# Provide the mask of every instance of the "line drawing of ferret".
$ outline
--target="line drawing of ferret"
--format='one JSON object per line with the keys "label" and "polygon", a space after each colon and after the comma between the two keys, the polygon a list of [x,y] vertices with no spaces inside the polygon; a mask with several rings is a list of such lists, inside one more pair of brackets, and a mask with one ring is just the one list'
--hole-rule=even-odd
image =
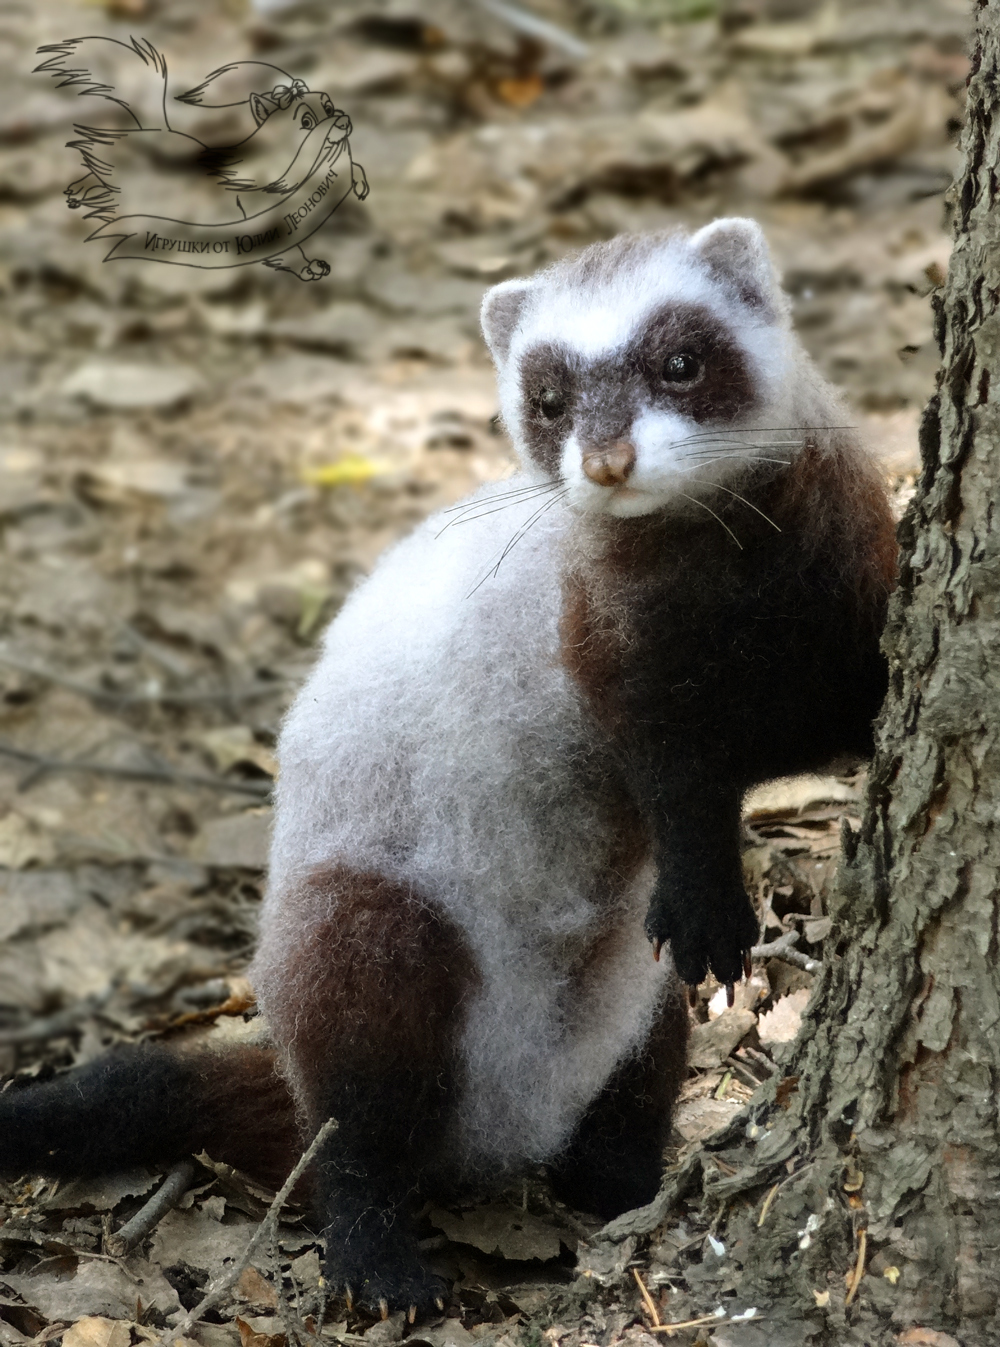
{"label": "line drawing of ferret", "polygon": [[[147,39],[132,37],[128,41],[89,35],[37,48],[46,58],[34,71],[52,76],[58,88],[78,87],[80,96],[101,100],[99,123],[73,124],[78,137],[66,145],[79,152],[85,172],[64,190],[68,207],[102,223],[89,237],[117,240],[104,260],[132,258],[199,267],[225,267],[260,262],[309,282],[330,275],[328,262],[308,256],[301,246],[351,193],[362,202],[370,190],[363,168],[350,157],[351,120],[323,91],[314,90],[279,67],[262,61],[238,61],[213,70],[198,86],[169,97],[167,59]],[[180,168],[186,186],[206,185],[196,220],[180,219],[175,211]],[[226,143],[211,146],[183,126],[194,118],[203,136],[207,109],[218,110],[215,122]],[[150,203],[164,205],[162,212],[151,211]],[[233,141],[234,126],[244,133]]]}

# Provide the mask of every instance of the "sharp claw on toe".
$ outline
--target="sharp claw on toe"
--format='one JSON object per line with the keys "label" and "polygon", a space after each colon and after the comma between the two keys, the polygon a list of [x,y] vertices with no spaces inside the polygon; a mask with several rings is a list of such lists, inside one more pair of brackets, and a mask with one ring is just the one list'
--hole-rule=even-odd
{"label": "sharp claw on toe", "polygon": [[349,1285],[344,1288],[344,1299],[348,1310],[353,1311],[353,1294],[352,1289]]}
{"label": "sharp claw on toe", "polygon": [[652,942],[652,948],[654,961],[659,962],[660,958],[661,948],[662,946],[659,938],[654,938]]}
{"label": "sharp claw on toe", "polygon": [[412,1326],[415,1322],[417,1311],[416,1305],[411,1305],[407,1313],[407,1320]]}
{"label": "sharp claw on toe", "polygon": [[698,987],[695,985],[688,985],[687,990],[687,997],[689,1005],[693,1008],[697,1007],[698,999]]}
{"label": "sharp claw on toe", "polygon": [[442,1297],[435,1297],[434,1302],[439,1311],[443,1312],[445,1308],[445,1303]]}
{"label": "sharp claw on toe", "polygon": [[734,1007],[735,995],[734,985],[731,981],[726,984],[726,995],[727,1007],[730,1008]]}
{"label": "sharp claw on toe", "polygon": [[379,1299],[379,1308],[381,1319],[384,1321],[388,1319],[389,1315],[389,1309],[388,1302],[384,1297]]}
{"label": "sharp claw on toe", "polygon": [[743,955],[743,968],[744,976],[748,982],[752,975],[752,959],[750,951],[746,950]]}

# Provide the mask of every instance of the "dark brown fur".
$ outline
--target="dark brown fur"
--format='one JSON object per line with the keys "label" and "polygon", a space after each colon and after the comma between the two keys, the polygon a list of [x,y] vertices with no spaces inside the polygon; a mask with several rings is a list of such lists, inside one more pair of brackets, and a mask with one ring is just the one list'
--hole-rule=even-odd
{"label": "dark brown fur", "polygon": [[334,1291],[344,1291],[375,1307],[383,1298],[429,1310],[445,1287],[423,1266],[409,1220],[419,1183],[447,1168],[448,1119],[459,1085],[456,1046],[462,1023],[462,1004],[477,983],[473,961],[461,935],[445,915],[407,888],[379,875],[333,865],[314,873],[308,883],[319,893],[310,907],[330,910],[329,919],[304,929],[288,964],[288,981],[301,992],[286,1003],[287,1019],[274,1027],[279,1041],[286,1045],[291,1075],[311,1133],[330,1116],[339,1124],[318,1164],[317,1203],[326,1223],[327,1266]]}
{"label": "dark brown fur", "polygon": [[563,658],[598,723],[615,746],[638,808],[650,826],[660,876],[646,928],[653,940],[671,940],[679,970],[686,981],[699,982],[710,965],[722,981],[738,980],[743,950],[755,941],[756,923],[743,891],[739,859],[739,804],[744,792],[758,782],[797,771],[816,770],[845,755],[859,759],[872,752],[871,724],[885,694],[886,670],[878,642],[895,573],[894,527],[884,490],[871,464],[847,437],[826,431],[826,444],[809,443],[789,467],[752,464],[737,485],[740,493],[778,527],[735,498],[708,495],[717,519],[695,508],[630,519],[595,517],[589,547],[569,562],[564,582]]}

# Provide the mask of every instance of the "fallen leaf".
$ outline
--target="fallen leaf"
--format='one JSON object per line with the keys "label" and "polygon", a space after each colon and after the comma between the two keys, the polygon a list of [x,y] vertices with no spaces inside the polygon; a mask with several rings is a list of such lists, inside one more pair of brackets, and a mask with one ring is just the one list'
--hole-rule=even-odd
{"label": "fallen leaf", "polygon": [[231,725],[204,731],[192,737],[192,741],[206,750],[219,772],[225,773],[238,764],[251,764],[271,776],[277,776],[277,762],[272,750],[257,742],[249,726],[243,725]]}
{"label": "fallen leaf", "polygon": [[258,808],[210,820],[204,824],[191,845],[191,859],[216,867],[235,867],[260,870],[266,868],[270,843],[271,813],[270,808]]}
{"label": "fallen leaf", "polygon": [[64,1347],[130,1347],[131,1338],[130,1325],[126,1321],[106,1318],[99,1316],[85,1316],[69,1327],[62,1338]]}
{"label": "fallen leaf", "polygon": [[737,1097],[721,1099],[709,1098],[691,1099],[678,1105],[674,1121],[675,1126],[685,1141],[702,1141],[724,1127],[743,1106],[743,1100]]}
{"label": "fallen leaf", "polygon": [[50,1320],[75,1321],[83,1317],[96,1316],[113,1320],[118,1319],[133,1320],[137,1294],[146,1306],[165,1314],[180,1309],[179,1298],[157,1267],[147,1266],[142,1276],[132,1277],[116,1264],[96,1259],[61,1259],[58,1270],[49,1259],[31,1272],[24,1274],[4,1274],[4,1279],[27,1303],[36,1307]]}
{"label": "fallen leaf", "polygon": [[716,1019],[706,1024],[696,1026],[691,1032],[689,1043],[689,1063],[700,1069],[711,1069],[719,1066],[735,1049],[744,1036],[757,1025],[757,1017],[751,1010],[734,1007],[725,1011]]}
{"label": "fallen leaf", "polygon": [[758,1020],[758,1031],[761,1042],[767,1044],[776,1044],[790,1042],[797,1036],[801,1023],[802,1015],[808,1003],[811,993],[808,989],[802,989],[779,999],[772,1010],[761,1015]]}
{"label": "fallen leaf", "polygon": [[278,1303],[277,1291],[273,1284],[264,1278],[256,1268],[251,1265],[245,1268],[240,1277],[236,1289],[237,1295],[252,1306],[263,1310],[276,1308]]}
{"label": "fallen leaf", "polygon": [[301,479],[311,485],[330,487],[345,485],[358,485],[391,470],[391,465],[356,454],[347,454],[331,463],[314,466],[305,466],[300,471]]}
{"label": "fallen leaf", "polygon": [[536,101],[544,91],[544,82],[537,73],[523,78],[502,78],[497,82],[496,90],[500,98],[509,105],[518,108],[526,108]]}
{"label": "fallen leaf", "polygon": [[251,1323],[237,1316],[235,1321],[240,1334],[242,1347],[287,1347],[287,1335],[282,1332],[274,1333],[258,1331]]}
{"label": "fallen leaf", "polygon": [[98,408],[113,410],[167,409],[188,399],[201,388],[201,380],[194,371],[183,367],[156,366],[107,361],[90,361],[81,366],[62,383],[61,391],[65,396],[80,397]]}
{"label": "fallen leaf", "polygon": [[941,1331],[920,1327],[911,1327],[898,1336],[897,1341],[903,1347],[960,1347],[959,1342],[951,1335]]}
{"label": "fallen leaf", "polygon": [[858,788],[833,777],[806,774],[776,780],[756,788],[747,795],[744,804],[744,815],[750,818],[772,815],[779,816],[804,812],[821,804],[855,803],[861,798]]}
{"label": "fallen leaf", "polygon": [[546,1261],[558,1257],[563,1244],[575,1252],[576,1238],[572,1233],[555,1222],[498,1203],[486,1205],[458,1214],[435,1207],[429,1217],[433,1225],[455,1242],[469,1244],[487,1254],[514,1260],[535,1260]]}

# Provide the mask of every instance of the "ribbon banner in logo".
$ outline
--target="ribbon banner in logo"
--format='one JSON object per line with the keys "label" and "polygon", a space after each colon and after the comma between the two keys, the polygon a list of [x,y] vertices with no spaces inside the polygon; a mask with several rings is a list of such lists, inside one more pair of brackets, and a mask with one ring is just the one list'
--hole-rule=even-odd
{"label": "ribbon banner in logo", "polygon": [[[217,224],[206,224],[138,214],[123,216],[101,226],[89,238],[117,239],[103,260],[138,259],[203,268],[224,268],[265,261],[308,239],[330,217],[352,189],[352,163],[346,134],[338,129],[334,139],[332,129],[321,123],[311,134],[309,140],[321,133],[321,148],[307,177],[266,209],[244,219]],[[255,191],[244,196],[259,198],[262,193]]]}

